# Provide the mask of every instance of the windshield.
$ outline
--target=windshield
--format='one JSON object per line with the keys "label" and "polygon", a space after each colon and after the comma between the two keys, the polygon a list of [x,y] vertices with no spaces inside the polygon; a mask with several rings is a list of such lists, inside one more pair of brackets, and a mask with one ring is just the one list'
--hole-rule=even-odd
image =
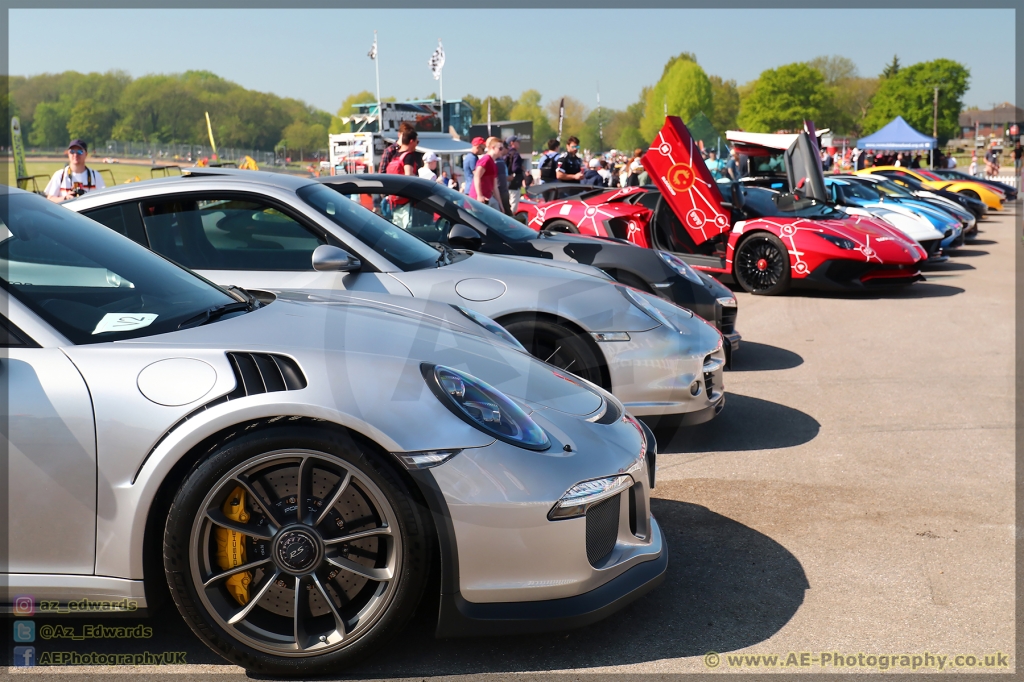
{"label": "windshield", "polygon": [[743,205],[745,210],[756,217],[785,217],[815,219],[830,219],[841,218],[845,215],[828,205],[811,200],[803,199],[794,202],[792,195],[784,194],[757,187],[744,187],[743,192]]}
{"label": "windshield", "polygon": [[914,198],[914,195],[898,185],[890,181],[887,180],[878,182],[874,183],[874,185],[879,191],[888,196],[904,198]]}
{"label": "windshield", "polygon": [[214,308],[239,302],[225,291],[92,220],[26,192],[0,194],[0,285],[76,345],[151,336],[176,330],[180,324]]}
{"label": "windshield", "polygon": [[487,228],[496,232],[509,242],[521,242],[538,238],[538,233],[512,218],[463,194],[437,183],[437,187],[433,191],[482,222]]}
{"label": "windshield", "polygon": [[416,270],[428,267],[436,267],[440,253],[426,242],[391,223],[359,205],[357,194],[350,198],[320,184],[304,186],[297,191],[298,196],[314,209],[404,271]]}

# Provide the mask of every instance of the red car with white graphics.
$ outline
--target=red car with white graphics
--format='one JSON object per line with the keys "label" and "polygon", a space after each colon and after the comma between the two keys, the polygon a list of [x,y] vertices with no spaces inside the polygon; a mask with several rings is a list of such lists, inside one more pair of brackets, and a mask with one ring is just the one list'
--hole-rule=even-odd
{"label": "red car with white graphics", "polygon": [[[525,202],[528,224],[535,229],[570,232],[625,239],[637,245],[662,251],[662,258],[678,258],[703,271],[722,277],[732,277],[745,291],[771,296],[798,286],[822,289],[846,290],[907,285],[922,279],[919,268],[928,256],[920,245],[885,222],[871,218],[850,216],[828,205],[822,172],[815,145],[807,133],[800,133],[785,154],[786,173],[795,192],[787,193],[743,183],[724,184],[731,196],[726,202],[681,118],[670,116],[641,161],[655,185],[617,189],[597,188],[590,190],[542,185],[534,192],[548,201]],[[757,154],[756,146],[743,149],[747,155]],[[576,193],[560,199],[558,194]]]}

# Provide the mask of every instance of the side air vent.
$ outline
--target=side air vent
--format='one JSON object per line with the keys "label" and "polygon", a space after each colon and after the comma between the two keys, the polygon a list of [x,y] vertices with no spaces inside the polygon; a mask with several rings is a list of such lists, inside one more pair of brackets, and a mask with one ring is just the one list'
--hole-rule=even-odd
{"label": "side air vent", "polygon": [[307,386],[306,378],[295,361],[287,357],[278,355],[253,353],[232,352],[227,354],[236,376],[238,387],[227,396],[227,400],[270,392],[301,389]]}

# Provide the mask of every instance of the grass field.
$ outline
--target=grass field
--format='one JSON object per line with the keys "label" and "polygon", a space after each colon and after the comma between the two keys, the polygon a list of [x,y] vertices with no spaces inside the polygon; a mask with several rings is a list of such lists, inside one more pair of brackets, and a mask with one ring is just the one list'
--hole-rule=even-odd
{"label": "grass field", "polygon": [[[86,165],[91,169],[102,173],[105,183],[110,186],[112,172],[115,184],[122,184],[129,180],[142,180],[151,178],[151,173],[149,165],[113,164],[95,163],[90,160]],[[25,164],[29,175],[46,176],[35,178],[41,192],[52,174],[65,167],[65,163],[55,161],[49,162],[41,162],[29,161]],[[14,187],[16,181],[13,162],[7,161],[7,184]],[[158,172],[158,177],[162,176],[162,172]],[[28,189],[33,189],[30,182]]]}

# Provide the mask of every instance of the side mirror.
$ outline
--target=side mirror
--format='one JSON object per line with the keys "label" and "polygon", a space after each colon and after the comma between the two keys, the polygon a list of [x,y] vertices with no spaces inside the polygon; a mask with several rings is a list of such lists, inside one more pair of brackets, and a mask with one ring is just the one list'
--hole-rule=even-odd
{"label": "side mirror", "polygon": [[361,261],[339,247],[324,244],[317,247],[312,254],[312,265],[314,270],[321,272],[351,272],[361,269]]}
{"label": "side mirror", "polygon": [[482,239],[480,234],[474,229],[465,224],[457,223],[450,230],[447,237],[449,245],[454,248],[476,251],[480,249],[482,245]]}

